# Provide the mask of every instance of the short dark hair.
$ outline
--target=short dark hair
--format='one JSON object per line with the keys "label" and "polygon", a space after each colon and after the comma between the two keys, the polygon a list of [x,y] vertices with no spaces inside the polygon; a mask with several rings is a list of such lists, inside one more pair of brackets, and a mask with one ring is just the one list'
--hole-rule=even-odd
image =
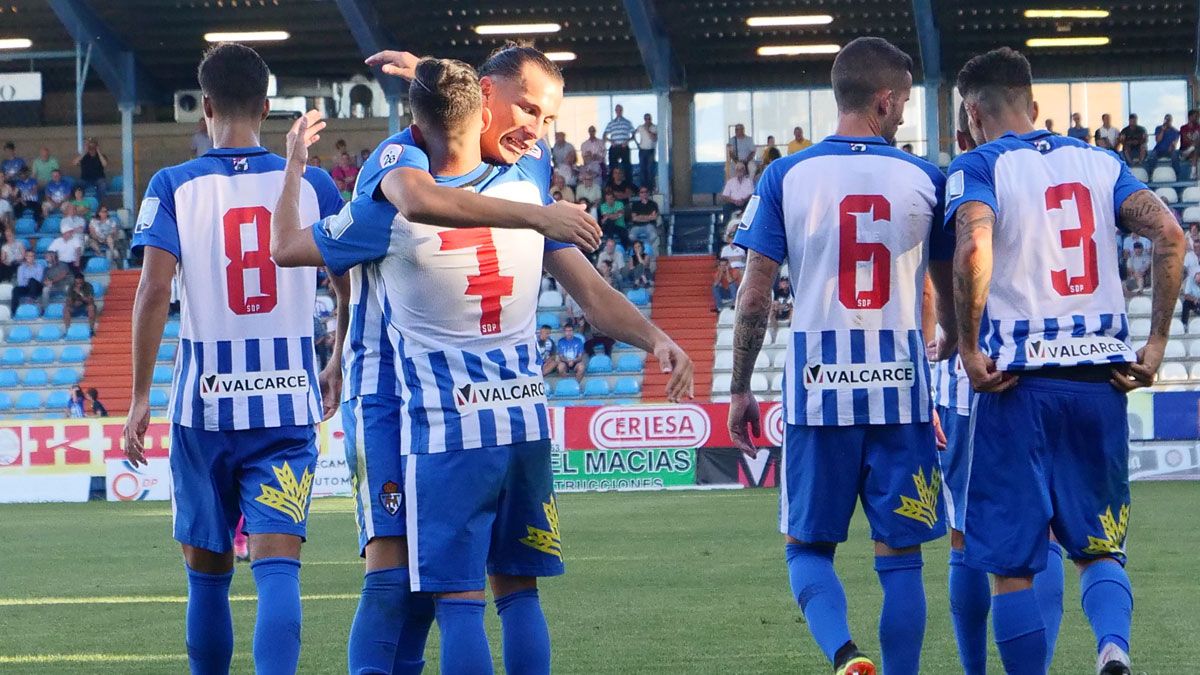
{"label": "short dark hair", "polygon": [[1026,106],[1032,101],[1032,75],[1029,61],[1020,53],[1006,46],[975,56],[967,62],[957,76],[957,86],[964,99],[974,96],[987,113],[994,114],[1006,106]]}
{"label": "short dark hair", "polygon": [[98,390],[93,387],[86,390],[87,395],[93,399],[98,398]]}
{"label": "short dark hair", "polygon": [[883,38],[873,37],[859,37],[841,49],[834,61],[831,73],[832,86],[838,109],[842,111],[861,111],[869,106],[877,92],[886,89],[896,89],[903,86],[904,75],[912,73],[913,62],[910,56]]}
{"label": "short dark hair", "polygon": [[4,149],[7,150],[15,150],[15,145],[13,141],[9,141],[4,144]]}
{"label": "short dark hair", "polygon": [[547,74],[561,82],[563,78],[561,69],[542,52],[528,42],[507,41],[506,43],[492,52],[479,69],[479,77],[501,77],[506,79],[521,80],[522,76],[521,71],[526,64],[534,64]]}
{"label": "short dark hair", "polygon": [[1187,113],[1189,117],[1193,115],[1200,114],[1200,110],[1194,109],[1190,109]]}
{"label": "short dark hair", "polygon": [[210,100],[216,112],[226,115],[244,117],[256,117],[260,115],[267,95],[269,71],[265,62],[255,50],[245,45],[234,43],[221,43],[209,49],[204,55],[198,67],[198,81],[203,92]]}
{"label": "short dark hair", "polygon": [[969,120],[964,101],[963,103],[961,100],[958,108],[957,121],[958,131],[969,133]]}
{"label": "short dark hair", "polygon": [[552,330],[551,326],[548,324],[542,324],[539,329]]}
{"label": "short dark hair", "polygon": [[472,115],[478,115],[482,108],[482,94],[477,76],[473,68],[463,62],[451,59],[423,58],[416,66],[413,80],[409,89],[409,103],[414,121],[418,126],[446,131],[454,130]]}

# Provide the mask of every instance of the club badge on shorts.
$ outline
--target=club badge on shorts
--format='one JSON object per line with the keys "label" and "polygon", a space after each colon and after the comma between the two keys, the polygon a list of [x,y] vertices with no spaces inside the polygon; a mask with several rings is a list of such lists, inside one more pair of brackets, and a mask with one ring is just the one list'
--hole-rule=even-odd
{"label": "club badge on shorts", "polygon": [[382,506],[389,515],[394,516],[398,513],[402,502],[402,494],[399,485],[392,481],[388,481],[383,484],[379,499]]}

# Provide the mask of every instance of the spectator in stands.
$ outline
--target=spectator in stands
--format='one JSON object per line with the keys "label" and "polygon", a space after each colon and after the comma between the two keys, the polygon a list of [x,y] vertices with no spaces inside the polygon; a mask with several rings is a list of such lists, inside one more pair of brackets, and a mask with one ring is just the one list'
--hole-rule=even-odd
{"label": "spectator in stands", "polygon": [[759,156],[758,162],[760,170],[765,167],[766,164],[769,163],[768,156],[773,150],[777,156],[781,156],[777,147],[775,137],[772,135],[768,135],[766,143],[762,151]]}
{"label": "spectator in stands", "polygon": [[551,336],[551,326],[543,324],[539,329],[536,348],[538,357],[542,364],[542,375],[546,376],[558,371],[558,365],[557,350],[555,342]]}
{"label": "spectator in stands", "polygon": [[790,280],[787,276],[783,276],[777,281],[773,291],[773,301],[769,319],[769,326],[772,331],[776,330],[780,323],[786,324],[790,322],[793,308],[793,296]]}
{"label": "spectator in stands", "polygon": [[43,146],[39,152],[39,156],[32,161],[32,172],[35,179],[43,186],[47,185],[51,181],[53,171],[59,170],[60,167],[58,158],[52,157],[49,149]]}
{"label": "spectator in stands", "polygon": [[631,158],[629,144],[634,134],[634,127],[630,121],[623,116],[623,106],[618,104],[614,108],[614,117],[605,128],[603,135],[603,140],[609,142],[608,160],[610,167],[620,166],[627,170],[631,169]]}
{"label": "spectator in stands", "polygon": [[720,260],[728,263],[730,269],[733,275],[735,281],[740,284],[746,263],[746,255],[745,250],[733,244],[734,236],[737,230],[737,225],[731,223],[726,231],[724,240],[725,244],[721,250],[719,256]]}
{"label": "spectator in stands", "polygon": [[635,139],[638,145],[639,153],[639,167],[641,175],[640,185],[652,188],[655,184],[656,160],[655,160],[658,138],[658,128],[652,121],[651,113],[645,113],[642,124],[635,131]]}
{"label": "spectator in stands", "polygon": [[1071,114],[1071,125],[1068,130],[1067,135],[1072,138],[1083,141],[1085,143],[1090,142],[1091,136],[1090,130],[1082,124],[1082,117],[1079,111]]}
{"label": "spectator in stands", "polygon": [[574,374],[577,381],[581,382],[585,373],[584,340],[575,334],[574,328],[570,325],[566,325],[563,330],[564,336],[557,341],[557,361],[556,368],[559,376],[566,376],[569,372]]}
{"label": "spectator in stands", "polygon": [[205,154],[213,148],[213,144],[208,132],[205,118],[201,117],[198,121],[190,142],[192,157],[199,157]]}
{"label": "spectator in stands", "polygon": [[23,242],[16,237],[13,225],[6,222],[3,226],[3,243],[0,247],[0,283],[11,282],[15,277],[25,255],[25,247]]}
{"label": "spectator in stands", "polygon": [[97,389],[93,387],[86,390],[87,399],[91,408],[88,414],[89,417],[108,417],[108,412],[106,407],[100,402]]}
{"label": "spectator in stands", "polygon": [[[82,216],[78,215],[78,211],[76,205],[71,202],[67,202],[63,207],[63,217],[60,223],[60,234],[65,238],[70,240],[81,248],[85,245],[85,233],[88,228],[88,223]],[[63,256],[60,252],[59,258],[63,260]],[[63,261],[70,263],[69,259]]]}
{"label": "spectator in stands", "polygon": [[718,263],[713,282],[714,312],[719,312],[726,303],[733,304],[737,296],[738,283],[727,259],[721,259]]}
{"label": "spectator in stands", "polygon": [[82,418],[86,416],[85,409],[86,398],[81,387],[75,385],[70,388],[67,410],[67,418]]}
{"label": "spectator in stands", "polygon": [[628,232],[626,218],[626,206],[624,202],[617,200],[612,189],[606,188],[604,194],[604,201],[598,206],[599,224],[605,237],[618,240],[623,243],[628,240]]}
{"label": "spectator in stands", "polygon": [[1046,119],[1044,125],[1045,123],[1045,129],[1052,134],[1058,135],[1054,130],[1054,123],[1052,119]]}
{"label": "spectator in stands", "polygon": [[632,225],[629,230],[630,241],[639,241],[647,243],[653,248],[657,248],[658,234],[658,227],[660,215],[658,204],[650,198],[650,189],[645,186],[638,188],[637,198],[632,202],[629,209]]}
{"label": "spectator in stands", "polygon": [[361,169],[365,164],[369,158],[371,153],[371,150],[367,148],[362,148],[356,159],[356,165]]}
{"label": "spectator in stands", "polygon": [[1179,162],[1180,166],[1190,168],[1187,176],[1179,176],[1180,181],[1196,176],[1197,159],[1200,155],[1196,150],[1200,141],[1200,110],[1193,109],[1188,111],[1187,123],[1180,128],[1180,143]]}
{"label": "spectator in stands", "polygon": [[23,169],[27,168],[25,160],[16,154],[16,147],[14,141],[7,141],[4,146],[5,156],[4,160],[0,164],[0,169],[3,173],[4,182],[15,183],[19,177]]}
{"label": "spectator in stands", "polygon": [[629,253],[629,257],[645,269],[650,286],[653,286],[656,269],[656,259],[653,254],[642,241],[635,240]]}
{"label": "spectator in stands", "polygon": [[28,212],[36,218],[40,215],[40,191],[37,180],[33,178],[28,167],[24,167],[20,171],[15,186],[17,188],[19,201],[16,210],[18,217]]}
{"label": "spectator in stands", "polygon": [[610,180],[606,187],[612,190],[617,200],[623,202],[627,207],[630,202],[634,193],[634,187],[628,176],[626,169],[620,166],[614,166],[611,170]]}
{"label": "spectator in stands", "polygon": [[1111,116],[1106,113],[1102,115],[1102,125],[1096,129],[1094,136],[1096,146],[1098,147],[1116,151],[1118,147],[1120,134],[1118,130],[1111,124]]}
{"label": "spectator in stands", "polygon": [[756,146],[752,138],[747,135],[743,124],[739,123],[734,126],[734,134],[729,140],[727,144],[727,160],[735,165],[738,163],[742,163],[749,167],[753,165]]}
{"label": "spectator in stands", "polygon": [[307,165],[316,168],[323,168],[322,161],[319,155],[310,155]]}
{"label": "spectator in stands", "polygon": [[625,256],[622,249],[613,238],[606,238],[606,239],[600,250],[597,254],[597,266],[606,264],[610,270],[618,270],[624,266]]}
{"label": "spectator in stands", "polygon": [[589,358],[594,355],[597,347],[601,347],[606,356],[611,356],[615,343],[613,339],[603,333],[597,328],[585,319],[582,324],[582,331],[586,338],[584,345],[584,352]]}
{"label": "spectator in stands", "polygon": [[586,198],[578,196],[578,193],[576,196],[576,204],[582,207],[584,211],[590,215],[595,220],[599,220],[597,205]]}
{"label": "spectator in stands", "polygon": [[585,167],[581,172],[579,183],[575,186],[575,193],[576,201],[586,199],[590,204],[595,205],[602,201],[603,196],[601,187],[596,179],[597,175],[593,173],[590,169]]}
{"label": "spectator in stands", "polygon": [[906,153],[910,155],[914,155],[914,147],[912,143],[906,143],[901,146],[901,150]]}
{"label": "spectator in stands", "polygon": [[322,310],[319,306],[313,317],[314,333],[314,349],[317,359],[320,368],[324,368],[333,354],[333,350],[335,343],[335,333],[331,331],[327,328],[326,318],[323,314]]}
{"label": "spectator in stands", "polygon": [[1154,132],[1155,144],[1148,156],[1148,171],[1153,172],[1159,161],[1166,159],[1170,161],[1177,174],[1179,173],[1177,146],[1181,135],[1179,130],[1173,126],[1173,116],[1167,113],[1164,117],[1163,123],[1155,128]]}
{"label": "spectator in stands", "polygon": [[564,300],[564,305],[565,317],[563,323],[564,326],[581,326],[585,316],[580,304],[563,289],[562,293]]}
{"label": "spectator in stands", "polygon": [[[613,263],[606,259],[602,259],[597,262],[596,267],[598,273],[605,283],[614,288],[616,287],[616,278],[614,274],[614,269]],[[623,261],[623,254],[620,260]],[[613,262],[617,261],[614,257]]]}
{"label": "spectator in stands", "polygon": [[80,269],[82,254],[82,241],[73,235],[74,230],[61,232],[59,237],[53,240],[46,251],[55,254],[58,261],[75,270]]}
{"label": "spectator in stands", "polygon": [[351,160],[349,154],[344,152],[335,156],[335,165],[331,172],[331,175],[344,198],[348,199],[353,191],[359,170]]}
{"label": "spectator in stands", "polygon": [[564,132],[555,132],[555,141],[551,148],[551,158],[555,173],[563,178],[565,185],[573,186],[577,184],[577,174],[578,154],[575,147],[567,141]]}
{"label": "spectator in stands", "polygon": [[574,191],[567,184],[564,176],[556,171],[551,176],[551,185],[550,189],[552,194],[556,192],[561,194],[563,200],[573,203],[576,201],[576,196]]}
{"label": "spectator in stands", "polygon": [[4,181],[0,180],[0,222],[8,222],[14,219],[13,203],[16,201],[16,192],[15,188]]}
{"label": "spectator in stands", "polygon": [[1184,272],[1185,278],[1197,272],[1200,272],[1200,240],[1192,239],[1188,239],[1188,249],[1184,259]]}
{"label": "spectator in stands", "polygon": [[1142,242],[1138,241],[1133,244],[1133,250],[1127,261],[1127,288],[1130,293],[1135,295],[1143,293],[1150,285],[1151,257]]}
{"label": "spectator in stands", "polygon": [[782,155],[778,147],[772,145],[764,150],[761,164],[759,168],[759,176],[761,176],[768,166],[774,161],[781,158]]}
{"label": "spectator in stands", "polygon": [[95,217],[91,219],[88,228],[88,248],[96,255],[106,255],[110,261],[119,266],[126,254],[127,241],[124,230],[116,219],[111,216],[107,206],[101,205]]}
{"label": "spectator in stands", "polygon": [[15,314],[22,301],[27,298],[34,302],[39,300],[42,296],[44,286],[43,281],[46,267],[37,260],[35,252],[31,250],[26,250],[23,257],[23,261],[18,267],[16,273],[16,284],[13,290],[11,301],[11,313]]}
{"label": "spectator in stands", "polygon": [[793,131],[794,137],[787,145],[788,155],[795,154],[812,146],[812,142],[804,136],[804,131],[802,127],[796,126]]}
{"label": "spectator in stands", "polygon": [[96,313],[94,286],[87,280],[82,272],[76,272],[73,276],[72,283],[63,306],[63,324],[64,330],[69,329],[73,318],[86,316],[88,320],[89,332],[94,335],[97,311]]}
{"label": "spectator in stands", "polygon": [[64,204],[70,200],[73,192],[73,181],[68,177],[64,177],[60,169],[54,169],[51,173],[50,180],[45,184],[42,210],[43,218],[57,211],[61,211]]}
{"label": "spectator in stands", "polygon": [[1194,222],[1189,224],[1187,235],[1192,243],[1200,242],[1200,223]]}
{"label": "spectator in stands", "polygon": [[90,217],[92,204],[85,195],[85,190],[83,186],[77,184],[73,187],[71,203],[75,205],[76,214],[86,219]]}
{"label": "spectator in stands", "polygon": [[591,172],[595,178],[605,175],[604,168],[604,162],[605,150],[604,141],[596,136],[596,126],[588,126],[588,138],[580,145],[580,151],[582,158],[582,172]]}
{"label": "spectator in stands", "polygon": [[1188,332],[1188,323],[1193,314],[1200,314],[1200,271],[1189,271],[1186,275],[1184,284],[1181,293],[1182,306],[1181,313],[1181,320],[1184,326],[1185,333]]}
{"label": "spectator in stands", "polygon": [[740,161],[735,164],[734,175],[727,181],[719,198],[723,206],[723,222],[719,231],[724,232],[724,225],[735,211],[742,211],[754,193],[754,182],[749,176],[747,164]]}
{"label": "spectator in stands", "polygon": [[1137,114],[1130,114],[1129,123],[1119,134],[1120,153],[1129,166],[1139,166],[1145,162],[1147,154],[1147,134],[1146,129],[1138,124],[1138,118]]}
{"label": "spectator in stands", "polygon": [[633,256],[629,256],[626,260],[624,265],[620,267],[616,277],[616,288],[622,292],[626,292],[636,289],[648,288],[651,284],[647,271],[644,265],[640,265]]}
{"label": "spectator in stands", "polygon": [[98,141],[93,137],[86,140],[84,153],[78,156],[72,163],[80,169],[80,181],[86,187],[95,188],[97,199],[102,199],[107,190],[106,171],[108,164],[108,157],[100,151]]}
{"label": "spectator in stands", "polygon": [[335,158],[343,154],[348,154],[348,148],[347,144],[345,140],[340,138],[335,141],[334,152]]}

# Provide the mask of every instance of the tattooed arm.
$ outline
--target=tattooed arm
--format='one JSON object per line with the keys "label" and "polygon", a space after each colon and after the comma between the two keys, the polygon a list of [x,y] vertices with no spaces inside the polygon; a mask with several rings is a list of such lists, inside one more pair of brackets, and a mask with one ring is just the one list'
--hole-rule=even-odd
{"label": "tattooed arm", "polygon": [[1172,314],[1182,283],[1185,248],[1185,236],[1181,227],[1159,197],[1148,190],[1139,190],[1124,200],[1119,211],[1120,224],[1127,230],[1151,240],[1153,253],[1152,274],[1153,281],[1151,331],[1146,344],[1138,353],[1138,362],[1129,367],[1128,373],[1114,371],[1113,385],[1124,392],[1140,387],[1151,386],[1162,360],[1169,334]]}
{"label": "tattooed arm", "polygon": [[750,388],[754,366],[764,339],[773,298],[773,289],[780,265],[772,259],[754,250],[749,250],[744,274],[737,296],[734,335],[734,359],[731,388],[731,400],[728,421],[730,435],[735,445],[745,453],[753,455],[757,452],[747,432],[747,424],[754,435],[761,435],[758,403]]}
{"label": "tattooed arm", "polygon": [[980,324],[987,299],[993,271],[993,229],[997,215],[988,205],[976,200],[959,205],[956,214],[956,246],[953,265],[953,280],[954,302],[960,353],[964,368],[976,390],[988,392],[1004,391],[1015,385],[1016,378],[997,371],[994,363],[979,347]]}
{"label": "tattooed arm", "polygon": [[[957,346],[958,334],[954,297],[953,276],[953,261],[930,261],[926,285],[926,317],[923,317],[923,328],[926,338],[935,344],[934,354],[930,357],[936,360],[946,360]],[[935,326],[941,328],[941,339],[935,339]],[[928,318],[931,308],[934,312],[934,317]],[[932,302],[928,301],[931,293],[933,297]]]}

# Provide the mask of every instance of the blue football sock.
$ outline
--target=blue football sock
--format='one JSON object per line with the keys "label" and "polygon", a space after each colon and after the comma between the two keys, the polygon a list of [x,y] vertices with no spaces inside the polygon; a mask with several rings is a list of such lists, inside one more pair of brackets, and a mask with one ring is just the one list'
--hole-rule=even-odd
{"label": "blue football sock", "polygon": [[1050,542],[1046,568],[1035,576],[1033,582],[1045,628],[1047,647],[1047,671],[1052,662],[1063,613],[1064,572],[1062,548],[1057,542]]}
{"label": "blue football sock", "polygon": [[441,636],[441,674],[446,675],[491,675],[493,671],[492,661],[484,624],[484,611],[487,604],[482,600],[441,598],[436,601],[436,617]]}
{"label": "blue football sock", "polygon": [[187,567],[188,599],[186,614],[186,644],[191,673],[195,675],[225,674],[229,673],[234,644],[234,639],[229,594],[233,572],[217,575],[200,573]]}
{"label": "blue football sock", "polygon": [[549,629],[539,601],[538,590],[534,588],[508,594],[494,601],[502,626],[503,658],[506,672],[510,675],[549,675],[551,654]]}
{"label": "blue football sock", "polygon": [[427,640],[435,614],[435,601],[430,594],[423,593],[409,594],[406,608],[406,612],[397,643],[395,658],[391,671],[393,675],[420,675],[425,665],[424,656]]}
{"label": "blue football sock", "polygon": [[[348,646],[349,673],[355,674],[409,672],[405,670],[397,671],[396,664],[413,660],[413,654],[409,652],[400,657],[398,650],[399,639],[404,633],[411,595],[409,587],[409,575],[407,566],[369,572],[365,575],[360,601],[351,629]],[[428,628],[426,623],[425,633],[420,636],[420,651],[415,654],[415,659],[421,661]],[[406,664],[405,669],[413,667]]]}
{"label": "blue football sock", "polygon": [[832,664],[839,649],[851,640],[848,624],[846,596],[842,585],[836,574],[833,564],[834,550],[831,548],[788,543],[786,547],[787,561],[792,592],[805,616],[809,629],[821,650]]}
{"label": "blue football sock", "polygon": [[923,563],[921,553],[916,553],[893,556],[875,556],[875,566],[883,591],[883,603],[880,617],[879,630],[883,671],[891,675],[918,675],[920,668],[920,659],[926,624],[926,600],[923,585],[922,571]]}
{"label": "blue football sock", "polygon": [[1104,644],[1113,643],[1128,654],[1133,604],[1130,582],[1123,567],[1114,560],[1105,560],[1087,566],[1081,574],[1080,581],[1083,610],[1091,625],[1097,641],[1097,652],[1102,651]]}
{"label": "blue football sock", "polygon": [[299,573],[301,565],[300,561],[288,558],[265,558],[253,562],[251,566],[258,592],[258,604],[253,646],[256,675],[294,675],[300,655],[302,616]]}
{"label": "blue football sock", "polygon": [[987,650],[987,619],[991,604],[991,597],[987,573],[964,565],[964,551],[952,549],[950,553],[949,584],[950,609],[961,663],[966,675],[982,675],[986,672]]}
{"label": "blue football sock", "polygon": [[1047,647],[1043,622],[1039,609],[1036,593],[1030,589],[993,596],[992,603],[993,627],[997,644],[1005,671],[1009,675],[1044,675]]}

